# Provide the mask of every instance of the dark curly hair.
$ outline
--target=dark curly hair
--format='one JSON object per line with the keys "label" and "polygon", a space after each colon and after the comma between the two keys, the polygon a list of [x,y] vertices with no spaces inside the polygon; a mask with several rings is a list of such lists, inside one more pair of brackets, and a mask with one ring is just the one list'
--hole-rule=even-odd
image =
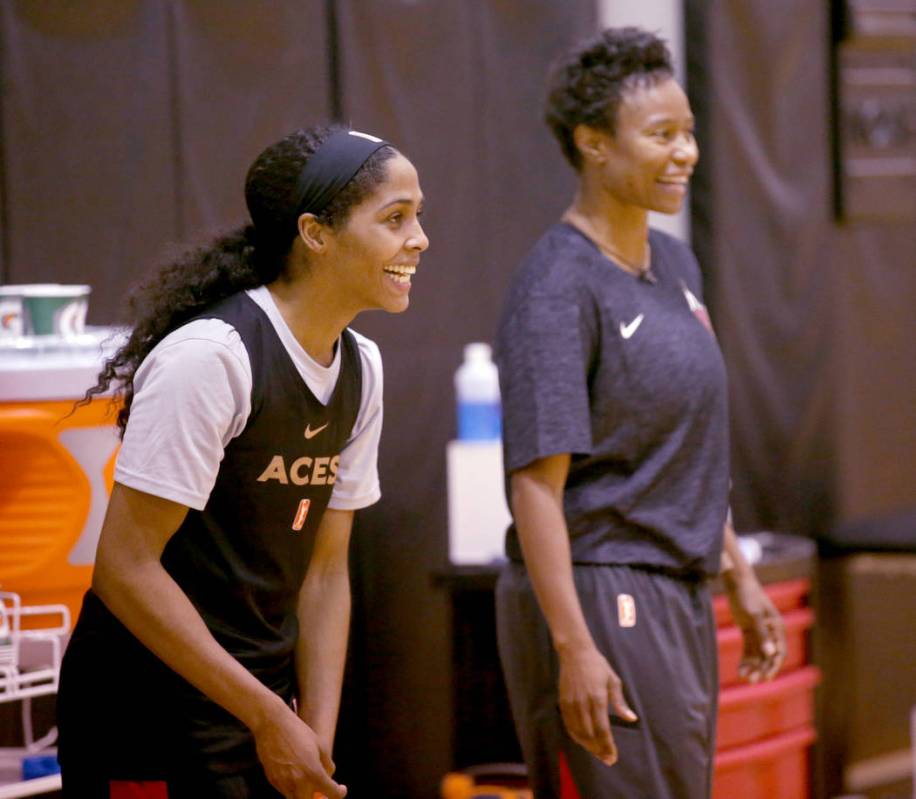
{"label": "dark curly hair", "polygon": [[[190,250],[162,267],[148,279],[132,289],[127,298],[128,321],[132,326],[128,340],[105,364],[97,379],[78,404],[86,403],[115,384],[115,399],[123,400],[116,419],[122,438],[129,417],[134,392],[133,381],[136,370],[155,345],[171,332],[217,302],[237,292],[272,282],[286,272],[291,246],[298,233],[296,208],[292,208],[294,189],[304,165],[325,139],[343,127],[329,126],[298,130],[265,149],[249,168],[245,183],[245,199],[252,223],[218,237],[208,245]],[[345,223],[352,208],[359,203],[384,180],[386,172],[384,165],[395,153],[394,147],[384,146],[371,155],[357,173],[316,217],[336,230]]]}
{"label": "dark curly hair", "polygon": [[626,91],[638,85],[652,85],[673,75],[670,52],[664,42],[654,34],[635,27],[609,28],[554,62],[549,73],[545,120],[558,140],[565,157],[578,172],[581,168],[582,158],[573,138],[573,131],[580,123],[615,134],[618,108]]}

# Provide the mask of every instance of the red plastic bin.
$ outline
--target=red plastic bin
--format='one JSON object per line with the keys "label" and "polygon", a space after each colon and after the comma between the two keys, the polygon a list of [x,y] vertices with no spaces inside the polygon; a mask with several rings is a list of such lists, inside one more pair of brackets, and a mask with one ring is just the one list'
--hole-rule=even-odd
{"label": "red plastic bin", "polygon": [[820,679],[820,672],[816,667],[810,666],[767,682],[733,687],[721,691],[719,699],[719,713],[717,727],[717,749],[723,749],[743,745],[813,723],[814,712],[813,690]]}
{"label": "red plastic bin", "polygon": [[745,746],[736,747],[716,753],[713,786],[713,799],[797,799],[809,796],[808,749],[816,736],[813,727],[806,726],[801,728]]}
{"label": "red plastic bin", "polygon": [[[802,667],[807,661],[807,632],[814,622],[814,612],[809,608],[803,607],[784,613],[783,618],[786,633],[787,651],[786,659],[782,667],[782,674]],[[743,649],[743,643],[741,631],[737,626],[718,628],[717,638],[719,657],[719,682],[722,689],[739,683],[738,669]]]}

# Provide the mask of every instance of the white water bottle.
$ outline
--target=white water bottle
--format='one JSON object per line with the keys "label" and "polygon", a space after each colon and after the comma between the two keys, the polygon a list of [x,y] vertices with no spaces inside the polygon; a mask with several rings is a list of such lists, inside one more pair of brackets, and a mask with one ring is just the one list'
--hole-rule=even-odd
{"label": "white water bottle", "polygon": [[457,403],[458,440],[498,440],[501,436],[501,418],[500,397],[497,367],[491,358],[491,347],[484,343],[469,343],[464,348],[464,361],[455,374],[455,384]]}

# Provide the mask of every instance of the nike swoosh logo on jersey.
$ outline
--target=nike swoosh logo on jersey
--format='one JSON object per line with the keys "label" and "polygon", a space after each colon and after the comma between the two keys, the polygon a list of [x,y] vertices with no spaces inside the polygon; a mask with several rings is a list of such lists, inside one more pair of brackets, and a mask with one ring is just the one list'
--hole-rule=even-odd
{"label": "nike swoosh logo on jersey", "polygon": [[324,430],[330,423],[326,423],[320,427],[313,430],[307,425],[304,432],[304,436],[306,440],[310,440]]}
{"label": "nike swoosh logo on jersey", "polygon": [[628,324],[620,323],[620,331],[621,335],[624,339],[628,339],[632,337],[644,319],[644,314],[640,314]]}

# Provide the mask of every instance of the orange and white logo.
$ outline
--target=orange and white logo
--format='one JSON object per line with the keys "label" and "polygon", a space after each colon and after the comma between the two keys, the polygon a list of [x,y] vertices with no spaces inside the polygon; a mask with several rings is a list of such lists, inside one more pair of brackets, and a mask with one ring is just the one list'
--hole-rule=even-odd
{"label": "orange and white logo", "polygon": [[297,531],[302,530],[307,517],[310,505],[310,499],[302,499],[299,504],[292,526],[292,530]]}
{"label": "orange and white logo", "polygon": [[619,594],[617,597],[618,619],[620,628],[630,628],[636,626],[636,609],[635,602],[632,596],[628,594]]}

